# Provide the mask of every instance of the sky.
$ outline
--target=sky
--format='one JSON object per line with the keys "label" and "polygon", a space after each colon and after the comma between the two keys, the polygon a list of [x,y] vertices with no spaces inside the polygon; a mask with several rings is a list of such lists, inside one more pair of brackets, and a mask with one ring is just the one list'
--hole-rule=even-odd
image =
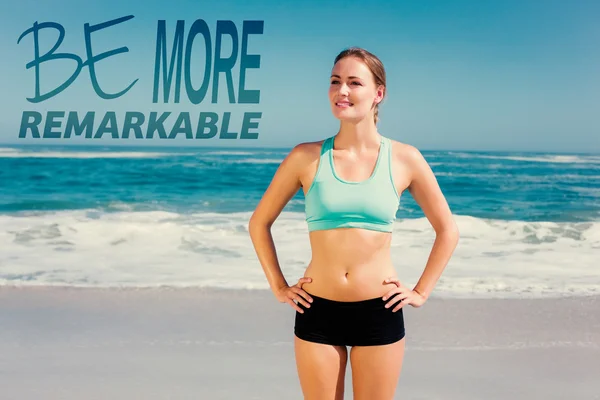
{"label": "sky", "polygon": [[[524,151],[600,153],[600,53],[597,48],[600,41],[600,2],[590,0],[564,1],[560,0],[452,1],[404,0],[372,2],[356,1],[335,2],[314,0],[299,2],[227,0],[217,2],[179,1],[88,1],[85,8],[73,0],[38,1],[25,0],[0,6],[0,47],[6,57],[0,58],[0,144],[20,144],[269,147],[290,147],[301,142],[323,139],[336,133],[340,123],[331,114],[327,97],[329,77],[335,56],[347,46],[361,46],[377,55],[385,63],[388,95],[380,107],[380,134],[428,150]],[[234,96],[239,96],[240,56],[244,20],[264,21],[264,33],[248,35],[248,53],[260,56],[260,67],[245,70],[245,88],[261,92],[258,104],[230,104],[224,75],[219,79],[217,104],[211,103],[213,79],[209,80],[208,95],[197,105],[187,98],[182,74],[182,95],[180,103],[152,102],[158,20],[164,20],[169,58],[177,20],[185,21],[185,38],[195,20],[204,20],[209,28],[212,57],[214,61],[217,20],[230,20],[235,24],[239,42],[233,74]],[[172,112],[165,125],[173,124],[180,112],[187,112],[195,129],[200,112],[215,112],[221,121],[230,112],[229,132],[241,132],[244,113],[259,113],[256,139],[186,139],[183,133],[172,139],[113,138],[106,133],[99,139],[76,137],[55,139],[18,136],[24,111],[38,111],[45,122],[49,111],[76,112],[81,120],[90,110],[96,113],[95,129],[107,112],[114,111],[118,125],[122,126],[126,112],[138,112],[150,119],[150,112]],[[126,46],[128,51],[98,62],[95,66],[97,79],[104,92],[117,93],[136,81],[129,91],[116,99],[101,99],[93,89],[89,67],[83,67],[73,83],[58,95],[33,104],[26,99],[35,95],[35,71],[26,67],[35,53],[32,33],[18,41],[19,37],[36,22],[55,22],[65,27],[65,38],[56,52],[73,53],[86,60],[84,27],[128,16],[134,18],[90,35],[94,54]],[[73,60],[56,60],[40,65],[40,87],[42,94],[60,85],[76,70]],[[190,46],[191,84],[198,89],[203,79],[206,48],[201,35]],[[56,30],[40,30],[40,54],[47,53],[59,37]],[[220,52],[225,57],[232,53],[233,41],[224,36]],[[59,120],[58,132],[63,132],[67,117]]]}

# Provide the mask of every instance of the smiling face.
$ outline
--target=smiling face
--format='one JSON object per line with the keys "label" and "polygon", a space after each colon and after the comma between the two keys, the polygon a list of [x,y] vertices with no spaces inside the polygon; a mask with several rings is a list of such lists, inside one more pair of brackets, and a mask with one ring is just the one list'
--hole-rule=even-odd
{"label": "smiling face", "polygon": [[330,79],[329,98],[333,114],[338,119],[343,120],[357,122],[367,118],[373,119],[374,108],[383,98],[385,87],[382,85],[377,85],[374,77],[367,65],[358,58],[350,56],[339,60],[334,66],[332,70],[332,75]]}

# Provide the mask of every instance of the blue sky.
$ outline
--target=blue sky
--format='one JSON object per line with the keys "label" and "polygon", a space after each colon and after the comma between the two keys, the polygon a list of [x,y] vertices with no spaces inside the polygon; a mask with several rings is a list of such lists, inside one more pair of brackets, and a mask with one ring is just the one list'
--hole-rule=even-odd
{"label": "blue sky", "polygon": [[[522,0],[494,1],[382,1],[367,5],[364,1],[327,2],[223,1],[212,3],[193,1],[160,2],[156,1],[89,1],[84,9],[79,2],[59,0],[48,2],[23,0],[16,6],[1,5],[0,43],[3,49],[0,103],[0,143],[220,146],[291,146],[299,142],[322,139],[335,133],[339,122],[332,117],[327,101],[328,78],[335,55],[345,47],[356,45],[369,49],[383,60],[388,76],[388,97],[381,107],[379,130],[384,135],[424,149],[583,152],[600,152],[600,122],[597,115],[600,105],[600,23],[600,3],[593,1]],[[185,100],[178,104],[152,104],[152,96],[157,20],[166,20],[169,46],[177,19],[184,19],[188,29],[196,19],[204,19],[210,28],[213,46],[217,20],[232,20],[240,32],[244,20],[264,20],[264,34],[250,36],[248,53],[261,55],[261,68],[248,70],[246,88],[260,90],[260,105],[228,104],[223,77],[219,86],[219,102],[194,105]],[[77,138],[51,140],[17,139],[21,115],[25,110],[94,112],[101,117],[107,111],[115,111],[119,118],[126,111],[138,111],[148,115],[153,111],[190,112],[193,121],[200,111],[231,112],[231,130],[239,131],[244,111],[262,112],[258,140],[186,140],[182,134],[174,140],[115,140],[106,135],[100,140]],[[34,105],[25,99],[34,95],[34,71],[24,67],[33,58],[33,43],[31,34],[17,44],[18,37],[35,22],[56,21],[66,28],[66,38],[58,51],[85,55],[83,24],[97,24],[131,14],[134,19],[92,35],[92,46],[96,53],[127,45],[129,51],[97,64],[97,76],[104,91],[118,92],[136,79],[140,79],[127,94],[116,100],[102,100],[94,93],[87,68],[83,69],[75,82],[58,96]],[[41,66],[42,92],[63,83],[75,65],[65,60]],[[194,44],[191,65],[203,72],[203,46],[198,39]],[[41,52],[47,51],[56,39],[56,33],[42,33]],[[224,40],[223,53],[231,52],[231,41]],[[237,88],[239,65],[235,64],[234,83]]]}

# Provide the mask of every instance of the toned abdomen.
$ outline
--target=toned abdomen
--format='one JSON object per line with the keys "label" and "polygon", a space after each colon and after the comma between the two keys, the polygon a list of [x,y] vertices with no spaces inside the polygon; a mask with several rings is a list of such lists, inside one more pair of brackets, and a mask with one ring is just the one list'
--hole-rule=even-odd
{"label": "toned abdomen", "polygon": [[390,288],[390,284],[384,284],[385,278],[393,278],[397,277],[390,255],[391,233],[369,231],[352,228],[310,232],[310,238],[312,253],[311,261],[305,272],[304,276],[312,278],[312,282],[303,285],[303,289],[313,295],[339,301],[357,301],[383,296]]}

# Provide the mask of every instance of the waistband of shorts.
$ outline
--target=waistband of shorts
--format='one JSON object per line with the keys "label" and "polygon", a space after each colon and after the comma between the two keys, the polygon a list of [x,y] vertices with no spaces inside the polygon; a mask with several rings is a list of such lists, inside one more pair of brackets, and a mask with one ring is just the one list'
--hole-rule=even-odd
{"label": "waistband of shorts", "polygon": [[328,305],[338,307],[347,308],[360,308],[378,306],[382,306],[387,303],[382,299],[383,295],[379,297],[371,298],[362,300],[352,301],[345,301],[335,300],[329,299],[314,295],[311,293],[305,290],[308,295],[313,299],[313,304],[317,304],[326,306]]}

